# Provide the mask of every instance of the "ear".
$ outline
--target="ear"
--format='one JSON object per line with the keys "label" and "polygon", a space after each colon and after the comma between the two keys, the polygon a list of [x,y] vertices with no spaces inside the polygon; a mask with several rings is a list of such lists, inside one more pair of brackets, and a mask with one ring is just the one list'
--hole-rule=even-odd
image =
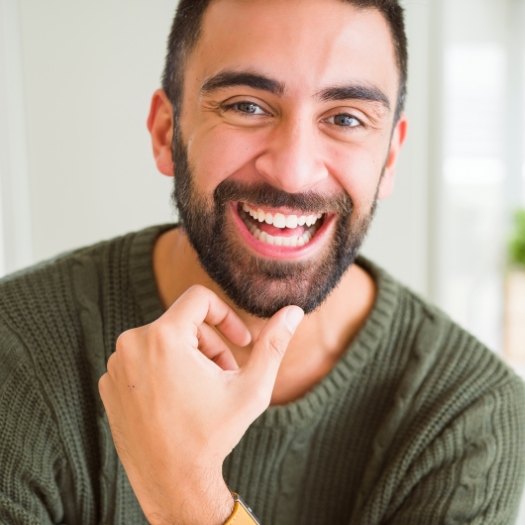
{"label": "ear", "polygon": [[399,154],[399,153],[406,138],[407,132],[408,122],[405,114],[402,114],[397,123],[394,129],[392,136],[387,159],[385,166],[384,173],[379,187],[378,196],[379,199],[385,199],[392,193],[394,185],[395,173],[395,169]]}
{"label": "ear", "polygon": [[163,174],[167,176],[174,176],[174,166],[172,156],[173,118],[173,108],[165,92],[161,88],[154,93],[152,97],[149,115],[147,121],[147,125],[151,138],[154,157],[158,170]]}

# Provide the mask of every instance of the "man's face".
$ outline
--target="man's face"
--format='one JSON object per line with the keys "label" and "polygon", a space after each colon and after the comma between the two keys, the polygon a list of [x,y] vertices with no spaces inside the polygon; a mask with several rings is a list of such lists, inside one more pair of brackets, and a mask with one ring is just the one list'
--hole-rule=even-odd
{"label": "man's face", "polygon": [[338,0],[215,0],[204,16],[201,38],[187,60],[180,117],[175,132],[173,159],[176,173],[175,199],[189,238],[207,272],[240,307],[257,316],[267,317],[286,304],[297,304],[309,312],[321,303],[352,263],[370,221],[377,197],[388,193],[400,137],[399,126],[392,132],[399,79],[388,25],[377,11],[358,10]]}

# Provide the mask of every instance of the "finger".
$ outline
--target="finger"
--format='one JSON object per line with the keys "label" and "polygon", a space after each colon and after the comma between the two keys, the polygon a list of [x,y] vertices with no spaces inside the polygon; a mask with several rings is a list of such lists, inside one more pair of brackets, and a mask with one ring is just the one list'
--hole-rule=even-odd
{"label": "finger", "polygon": [[115,390],[110,377],[108,373],[105,373],[99,378],[98,385],[99,394],[105,411],[108,415],[109,418],[112,414],[112,400],[116,394]]}
{"label": "finger", "polygon": [[226,303],[210,290],[202,286],[198,285],[192,287],[185,291],[163,316],[172,321],[178,324],[180,320],[184,320],[182,328],[191,326],[197,331],[204,322],[214,326],[229,340],[233,343],[239,346],[245,346],[251,342],[251,334],[243,322],[231,308]]}
{"label": "finger", "polygon": [[250,358],[243,370],[243,374],[247,377],[249,382],[271,395],[279,367],[291,339],[304,316],[303,310],[297,306],[288,306],[277,312],[267,323],[261,332],[253,347]]}
{"label": "finger", "polygon": [[116,366],[117,355],[114,351],[110,356],[108,360],[106,365],[107,373],[113,375],[114,375],[115,366]]}
{"label": "finger", "polygon": [[98,388],[102,401],[104,401],[104,399],[109,388],[109,377],[108,373],[105,373],[99,378],[98,383]]}
{"label": "finger", "polygon": [[213,328],[206,324],[202,324],[198,332],[199,349],[205,357],[211,360],[224,370],[236,370],[239,368],[233,354],[217,332]]}

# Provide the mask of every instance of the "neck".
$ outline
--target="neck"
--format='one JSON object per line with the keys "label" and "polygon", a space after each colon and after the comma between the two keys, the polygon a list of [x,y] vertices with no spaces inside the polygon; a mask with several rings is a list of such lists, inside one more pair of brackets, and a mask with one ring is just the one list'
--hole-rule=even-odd
{"label": "neck", "polygon": [[[272,398],[272,404],[284,404],[302,396],[324,377],[335,365],[368,316],[375,299],[375,285],[373,279],[361,268],[354,264],[347,271],[338,285],[319,308],[307,315],[296,332],[283,360],[277,379]],[[205,286],[213,291],[234,309],[256,339],[266,321],[237,308],[223,291],[208,275],[199,263],[198,257],[181,228],[176,228],[165,233],[158,239],[154,249],[153,258],[154,271],[161,300],[165,308],[172,304],[182,293],[192,285],[199,284]],[[232,345],[231,349],[238,363],[241,368],[249,357],[249,348],[239,348]]]}

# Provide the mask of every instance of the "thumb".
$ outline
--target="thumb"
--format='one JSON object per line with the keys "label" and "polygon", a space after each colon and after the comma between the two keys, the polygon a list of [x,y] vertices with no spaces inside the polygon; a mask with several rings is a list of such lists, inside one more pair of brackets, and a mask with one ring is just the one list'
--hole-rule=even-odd
{"label": "thumb", "polygon": [[267,323],[261,332],[253,347],[249,361],[244,368],[244,372],[251,384],[267,394],[271,394],[276,378],[279,367],[292,337],[304,316],[303,310],[297,306],[287,306],[276,313]]}

